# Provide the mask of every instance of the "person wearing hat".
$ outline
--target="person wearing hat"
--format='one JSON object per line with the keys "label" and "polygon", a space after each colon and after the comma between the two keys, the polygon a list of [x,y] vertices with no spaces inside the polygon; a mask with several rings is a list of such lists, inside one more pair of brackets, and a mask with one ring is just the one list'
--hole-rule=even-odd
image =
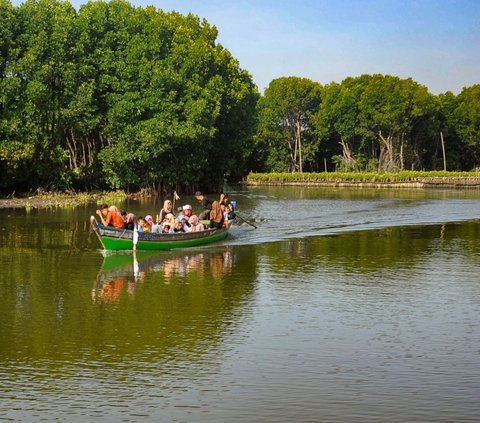
{"label": "person wearing hat", "polygon": [[196,199],[200,202],[203,211],[199,214],[199,220],[209,220],[210,218],[210,212],[212,209],[212,202],[204,195],[199,191],[198,190],[195,194]]}
{"label": "person wearing hat", "polygon": [[183,208],[183,212],[184,216],[188,219],[192,214],[192,207],[188,204],[181,207]]}
{"label": "person wearing hat", "polygon": [[187,204],[182,207],[183,212],[182,217],[180,220],[183,226],[183,232],[187,232],[190,226],[189,222],[189,218],[191,217],[193,213],[191,205]]}
{"label": "person wearing hat", "polygon": [[182,206],[179,206],[177,209],[177,221],[180,222],[185,218],[184,210]]}

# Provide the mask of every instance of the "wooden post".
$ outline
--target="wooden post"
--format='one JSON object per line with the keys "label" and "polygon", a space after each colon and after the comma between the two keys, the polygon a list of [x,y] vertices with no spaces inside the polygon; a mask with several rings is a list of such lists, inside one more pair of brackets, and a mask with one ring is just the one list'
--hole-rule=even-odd
{"label": "wooden post", "polygon": [[327,164],[326,157],[324,157],[324,163],[325,173],[327,173]]}
{"label": "wooden post", "polygon": [[299,154],[299,169],[300,173],[303,173],[303,164],[301,140],[301,131],[300,122],[297,122],[297,129],[296,127],[297,133],[298,148]]}
{"label": "wooden post", "polygon": [[440,135],[442,148],[443,157],[444,171],[446,171],[447,170],[446,163],[445,144],[444,143],[443,133],[444,132],[440,131]]}

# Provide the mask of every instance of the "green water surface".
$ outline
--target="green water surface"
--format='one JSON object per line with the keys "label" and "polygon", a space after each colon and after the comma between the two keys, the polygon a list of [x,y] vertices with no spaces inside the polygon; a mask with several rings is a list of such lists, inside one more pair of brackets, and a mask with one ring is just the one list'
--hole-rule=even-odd
{"label": "green water surface", "polygon": [[[228,239],[213,245],[176,251],[103,254],[87,220],[95,205],[75,209],[25,210],[0,210],[0,421],[224,421],[394,421],[476,421],[479,415],[480,363],[480,225],[477,219],[480,197],[477,192],[362,191],[285,188],[258,188],[231,193],[239,200],[242,215],[259,226],[257,230],[246,224],[233,228]],[[131,202],[120,206],[144,215],[156,209],[158,202]]]}

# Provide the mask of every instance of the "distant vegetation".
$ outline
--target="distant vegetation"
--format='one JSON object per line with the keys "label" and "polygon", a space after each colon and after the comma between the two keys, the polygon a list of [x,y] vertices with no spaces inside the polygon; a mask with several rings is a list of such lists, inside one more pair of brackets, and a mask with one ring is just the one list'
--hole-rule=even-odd
{"label": "distant vegetation", "polygon": [[475,171],[465,172],[433,171],[424,172],[422,171],[401,171],[397,172],[340,172],[300,173],[250,173],[248,176],[248,182],[255,183],[278,183],[301,182],[309,183],[314,182],[337,182],[341,181],[356,182],[377,182],[381,183],[386,182],[411,182],[428,179],[442,178],[452,180],[460,178],[477,178],[480,182],[480,173]]}
{"label": "distant vegetation", "polygon": [[129,191],[145,188],[157,191],[207,189],[219,189],[225,180],[238,181],[250,172],[373,172],[379,174],[411,170],[472,170],[480,165],[480,85],[468,86],[458,95],[447,93],[436,96],[414,81],[386,75],[364,75],[325,85],[303,78],[287,77],[273,80],[263,95],[259,94],[249,74],[225,48],[216,42],[217,29],[194,15],[184,16],[174,12],[167,13],[152,7],[135,7],[121,0],[87,2],[77,12],[69,2],[54,0],[29,0],[17,7],[6,0],[0,0],[0,192],[5,194],[36,189],[122,189]]}
{"label": "distant vegetation", "polygon": [[259,124],[255,139],[256,162],[252,170],[263,172],[302,171],[393,172],[408,170],[471,170],[480,164],[480,84],[465,88],[458,96],[448,93],[437,96],[430,94],[427,89],[412,80],[382,75],[363,75],[323,86],[310,80],[296,77],[280,78],[272,81],[258,102]]}

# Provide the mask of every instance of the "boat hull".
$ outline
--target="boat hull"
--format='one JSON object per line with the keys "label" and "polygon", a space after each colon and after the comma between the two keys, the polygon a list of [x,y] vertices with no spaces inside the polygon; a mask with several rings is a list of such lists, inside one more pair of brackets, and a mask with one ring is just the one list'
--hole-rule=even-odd
{"label": "boat hull", "polygon": [[[228,236],[228,228],[222,228],[220,229],[207,229],[203,231],[182,233],[165,234],[143,233],[139,232],[136,247],[137,250],[168,250],[176,248],[184,248],[207,244],[222,240]],[[133,236],[134,234],[132,230],[118,229],[101,225],[97,223],[94,217],[91,221],[92,226],[105,250],[134,250]]]}

